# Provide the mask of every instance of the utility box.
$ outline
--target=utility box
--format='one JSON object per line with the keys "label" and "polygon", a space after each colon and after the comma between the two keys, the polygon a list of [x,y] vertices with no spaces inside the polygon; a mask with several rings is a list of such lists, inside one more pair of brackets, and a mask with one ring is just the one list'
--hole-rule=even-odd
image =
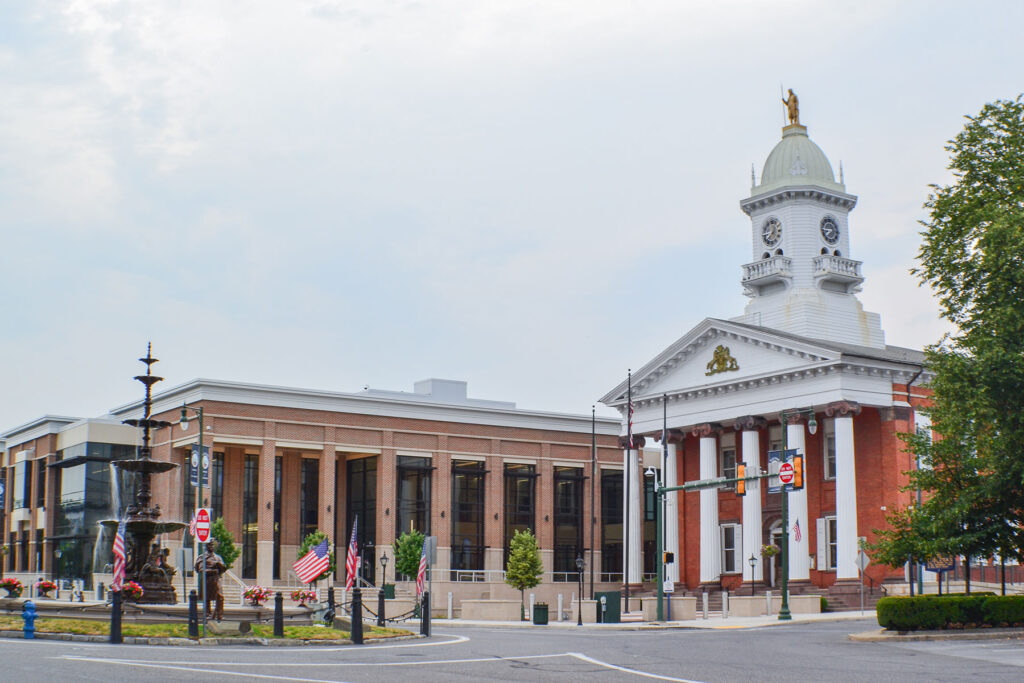
{"label": "utility box", "polygon": [[384,584],[383,589],[385,599],[395,599],[395,591],[396,589],[395,584]]}
{"label": "utility box", "polygon": [[544,603],[535,603],[533,610],[533,625],[547,625],[549,621],[549,613],[548,604]]}
{"label": "utility box", "polygon": [[607,591],[605,592],[595,592],[595,599],[597,602],[597,617],[598,623],[620,623],[621,619],[621,591]]}

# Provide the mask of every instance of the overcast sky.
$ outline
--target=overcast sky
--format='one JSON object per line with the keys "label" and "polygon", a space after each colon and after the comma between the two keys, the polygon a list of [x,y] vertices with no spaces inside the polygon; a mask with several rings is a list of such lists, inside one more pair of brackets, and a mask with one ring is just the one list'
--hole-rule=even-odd
{"label": "overcast sky", "polygon": [[864,306],[880,313],[887,343],[921,348],[944,332],[932,295],[911,275],[929,183],[948,182],[946,143],[984,103],[1024,91],[1024,2],[826,2],[490,1],[78,2],[6,3],[0,9],[0,294],[2,306],[0,432],[47,413],[93,417],[140,396],[138,359],[151,339],[165,388],[199,377],[342,391],[406,389],[427,376],[467,380],[471,397],[515,401],[521,408],[587,413],[596,399],[704,318],[742,314],[741,265],[749,259],[750,224],[737,202],[749,194],[751,163],[760,171],[784,124],[779,83],[800,95],[802,121],[860,200],[851,217],[851,257],[864,261]]}

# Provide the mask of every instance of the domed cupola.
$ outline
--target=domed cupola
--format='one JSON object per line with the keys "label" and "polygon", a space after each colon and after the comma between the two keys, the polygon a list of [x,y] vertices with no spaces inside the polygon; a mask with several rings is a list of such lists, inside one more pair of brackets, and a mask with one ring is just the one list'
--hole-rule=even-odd
{"label": "domed cupola", "polygon": [[783,129],[782,139],[770,153],[764,165],[760,184],[752,188],[752,194],[756,195],[789,186],[813,185],[840,192],[845,192],[845,184],[836,182],[832,167],[824,152],[808,137],[806,125],[792,124]]}

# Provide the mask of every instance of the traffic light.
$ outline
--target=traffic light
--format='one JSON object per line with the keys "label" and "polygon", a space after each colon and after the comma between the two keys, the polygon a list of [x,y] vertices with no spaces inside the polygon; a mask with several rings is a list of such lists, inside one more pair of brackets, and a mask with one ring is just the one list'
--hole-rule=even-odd
{"label": "traffic light", "polygon": [[737,464],[736,469],[736,475],[738,479],[736,483],[735,491],[738,496],[745,496],[746,490],[745,472],[746,468],[745,464]]}
{"label": "traffic light", "polygon": [[790,488],[794,490],[799,490],[804,487],[803,456],[801,455],[794,455],[792,461],[794,472],[794,478]]}
{"label": "traffic light", "polygon": [[674,552],[665,551],[663,554],[663,564],[670,564],[674,563]]}

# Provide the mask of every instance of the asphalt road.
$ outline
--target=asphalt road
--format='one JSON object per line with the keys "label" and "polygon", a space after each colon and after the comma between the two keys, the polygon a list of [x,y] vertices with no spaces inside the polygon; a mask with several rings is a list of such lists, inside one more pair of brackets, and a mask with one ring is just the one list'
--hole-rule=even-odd
{"label": "asphalt road", "polygon": [[916,643],[855,643],[846,639],[848,633],[877,629],[877,622],[867,620],[774,626],[754,629],[626,631],[551,629],[454,628],[436,622],[434,638],[369,646],[281,648],[242,646],[207,648],[159,647],[0,639],[0,680],[7,681],[189,681],[402,681],[454,683],[487,680],[524,681],[799,681],[903,681],[1024,680],[1024,640],[920,642]]}

